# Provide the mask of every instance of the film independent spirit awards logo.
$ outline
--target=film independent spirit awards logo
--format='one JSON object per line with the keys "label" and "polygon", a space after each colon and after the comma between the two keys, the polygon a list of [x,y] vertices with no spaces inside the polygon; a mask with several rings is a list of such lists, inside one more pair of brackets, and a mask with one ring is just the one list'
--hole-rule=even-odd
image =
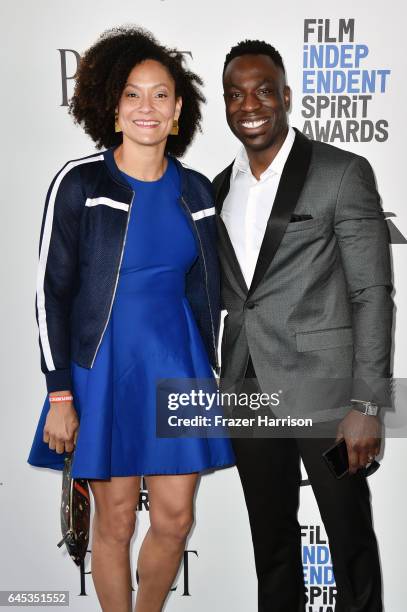
{"label": "film independent spirit awards logo", "polygon": [[[389,123],[386,118],[377,119],[373,116],[375,99],[386,94],[392,70],[383,67],[373,68],[369,66],[369,47],[365,41],[358,41],[356,37],[356,19],[333,19],[315,18],[304,20],[302,67],[302,115],[304,119],[302,130],[307,137],[333,144],[351,142],[385,142],[388,138]],[[406,244],[407,240],[391,219],[397,216],[392,212],[384,212],[392,244]]]}

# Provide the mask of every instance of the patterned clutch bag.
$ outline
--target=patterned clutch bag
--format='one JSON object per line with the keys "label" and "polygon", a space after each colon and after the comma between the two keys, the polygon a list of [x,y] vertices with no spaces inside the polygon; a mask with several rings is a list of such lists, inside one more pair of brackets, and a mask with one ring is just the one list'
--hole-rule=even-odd
{"label": "patterned clutch bag", "polygon": [[85,557],[89,542],[90,514],[90,501],[89,486],[86,479],[76,479],[72,478],[71,473],[73,458],[73,453],[67,453],[65,459],[62,480],[62,498],[60,511],[61,523],[61,528],[63,539],[56,545],[60,548],[64,542],[69,554],[76,565],[80,566]]}

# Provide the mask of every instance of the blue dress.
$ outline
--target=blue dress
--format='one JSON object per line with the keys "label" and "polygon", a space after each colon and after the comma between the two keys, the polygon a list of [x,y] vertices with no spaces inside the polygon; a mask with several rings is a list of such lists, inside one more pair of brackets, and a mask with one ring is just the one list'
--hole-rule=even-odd
{"label": "blue dress", "polygon": [[[80,423],[72,470],[73,478],[106,479],[115,476],[188,473],[233,465],[235,460],[230,441],[227,437],[183,437],[165,438],[156,436],[156,380],[166,378],[199,378],[214,379],[206,351],[185,292],[185,275],[198,256],[196,241],[188,220],[178,200],[180,193],[180,180],[175,163],[169,157],[167,168],[161,179],[149,182],[141,181],[122,173],[135,192],[115,297],[110,317],[92,369],[84,368],[72,361],[71,366],[74,403]],[[27,463],[36,466],[62,470],[65,455],[52,450],[43,440],[43,430],[49,407],[48,395],[44,403]]]}

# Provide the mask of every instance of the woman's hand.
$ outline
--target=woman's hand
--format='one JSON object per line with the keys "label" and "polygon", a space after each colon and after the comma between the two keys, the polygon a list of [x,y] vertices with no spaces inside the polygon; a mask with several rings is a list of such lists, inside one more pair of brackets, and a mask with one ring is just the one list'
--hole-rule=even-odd
{"label": "woman's hand", "polygon": [[[50,402],[50,406],[43,432],[43,441],[49,444],[49,448],[60,454],[73,451],[78,434],[79,422],[75,408],[72,400],[67,401]],[[52,397],[63,395],[72,395],[70,391],[59,391],[48,394]]]}

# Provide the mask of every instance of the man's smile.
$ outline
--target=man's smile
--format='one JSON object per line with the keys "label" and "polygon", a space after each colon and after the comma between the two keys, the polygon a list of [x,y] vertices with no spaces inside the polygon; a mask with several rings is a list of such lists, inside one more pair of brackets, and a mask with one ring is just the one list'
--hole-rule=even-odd
{"label": "man's smile", "polygon": [[260,127],[269,122],[269,118],[263,118],[261,119],[243,119],[238,121],[239,125],[247,129],[255,129]]}

